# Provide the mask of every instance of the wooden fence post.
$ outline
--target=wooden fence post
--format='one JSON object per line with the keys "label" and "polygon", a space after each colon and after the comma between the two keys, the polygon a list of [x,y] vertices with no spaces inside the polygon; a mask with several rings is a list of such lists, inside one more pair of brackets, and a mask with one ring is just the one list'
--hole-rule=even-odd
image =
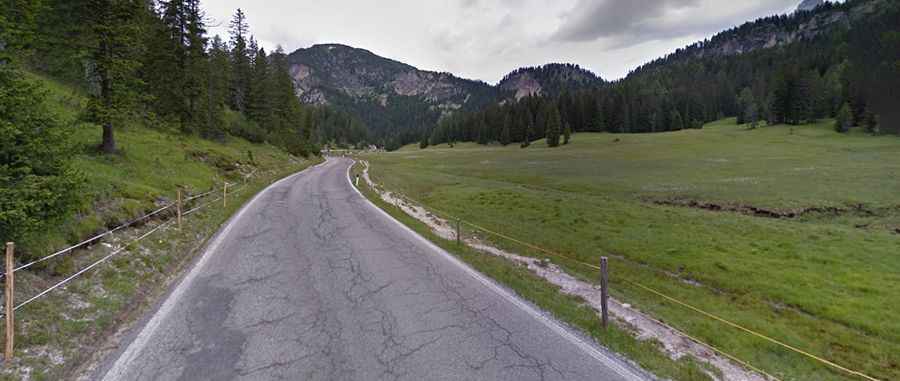
{"label": "wooden fence post", "polygon": [[6,261],[5,266],[6,270],[5,281],[5,307],[4,305],[6,335],[5,350],[4,355],[5,363],[8,367],[13,358],[14,350],[14,259],[14,242],[6,242]]}
{"label": "wooden fence post", "polygon": [[601,285],[601,301],[602,323],[605,330],[608,325],[608,270],[607,257],[603,256],[605,257],[601,257],[601,277],[600,281]]}
{"label": "wooden fence post", "polygon": [[181,229],[182,225],[182,212],[183,208],[182,203],[183,203],[182,194],[182,190],[179,188],[177,191],[177,222],[179,230]]}
{"label": "wooden fence post", "polygon": [[227,181],[225,181],[223,187],[223,207],[227,207],[227,195],[228,185]]}
{"label": "wooden fence post", "polygon": [[456,242],[458,246],[461,242],[461,228],[460,223],[461,225],[460,219],[457,219],[456,224]]}

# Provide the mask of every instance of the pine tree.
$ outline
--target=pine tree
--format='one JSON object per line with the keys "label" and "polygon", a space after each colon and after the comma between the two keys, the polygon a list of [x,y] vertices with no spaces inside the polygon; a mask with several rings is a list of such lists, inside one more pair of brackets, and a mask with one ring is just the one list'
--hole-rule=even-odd
{"label": "pine tree", "polygon": [[749,87],[744,87],[738,97],[738,107],[737,124],[739,125],[744,124],[749,122],[749,117],[748,110],[755,104],[755,100],[752,91]]}
{"label": "pine tree", "polygon": [[534,117],[531,111],[527,108],[525,108],[525,112],[523,116],[524,132],[523,143],[527,143],[526,146],[530,145],[531,140],[535,137],[535,122]]}
{"label": "pine tree", "polygon": [[837,113],[836,119],[834,124],[834,128],[837,132],[842,133],[849,131],[853,124],[852,115],[850,110],[850,106],[848,103],[844,103]]}
{"label": "pine tree", "polygon": [[510,114],[505,114],[503,122],[503,126],[501,132],[499,142],[504,146],[510,144],[511,140],[511,128],[512,123]]}
{"label": "pine tree", "polygon": [[868,107],[867,107],[863,113],[862,119],[860,123],[866,132],[869,133],[874,134],[878,132],[878,118],[876,114],[872,113]]}
{"label": "pine tree", "polygon": [[684,124],[683,119],[681,113],[677,109],[673,109],[671,113],[669,131],[678,131],[684,129]]}
{"label": "pine tree", "polygon": [[592,123],[594,131],[600,132],[604,132],[608,131],[608,129],[604,115],[602,111],[602,108],[598,107],[598,111],[594,114],[594,118]]}
{"label": "pine tree", "polygon": [[564,138],[563,142],[563,146],[569,144],[571,138],[572,130],[570,124],[566,121],[563,133]]}
{"label": "pine tree", "polygon": [[532,138],[535,139],[539,139],[546,136],[546,132],[548,128],[548,115],[549,117],[548,105],[543,103],[539,103],[534,119],[534,126]]}
{"label": "pine tree", "polygon": [[0,63],[0,134],[3,138],[0,142],[0,224],[0,237],[7,241],[18,241],[34,232],[56,225],[58,218],[69,213],[76,202],[79,189],[84,181],[80,173],[72,169],[69,160],[73,155],[68,139],[72,131],[52,116],[53,112],[47,110],[45,102],[46,92],[36,83],[25,79],[21,72],[9,63]]}
{"label": "pine tree", "polygon": [[744,112],[748,122],[749,122],[749,129],[756,129],[758,126],[759,118],[758,114],[757,107],[754,103],[749,104]]}
{"label": "pine tree", "polygon": [[37,29],[42,2],[38,0],[8,0],[0,3],[0,65],[4,62],[30,53],[37,38]]}
{"label": "pine tree", "polygon": [[114,135],[114,126],[123,120],[132,111],[138,95],[136,90],[141,83],[134,74],[140,65],[138,58],[140,54],[140,14],[144,10],[142,2],[138,0],[87,0],[91,10],[84,21],[87,30],[86,43],[91,58],[89,70],[92,84],[87,111],[87,119],[102,126],[102,140],[100,148],[105,153],[113,153],[117,151]]}
{"label": "pine tree", "polygon": [[547,145],[550,147],[555,147],[559,146],[561,129],[561,117],[558,108],[552,104],[548,104],[546,111],[546,120],[547,126],[546,135]]}
{"label": "pine tree", "polygon": [[230,40],[232,69],[231,77],[232,81],[231,86],[231,100],[230,104],[233,109],[241,112],[245,112],[246,101],[249,91],[250,84],[252,76],[251,53],[248,48],[249,28],[245,15],[241,9],[238,8],[230,24],[231,42]]}
{"label": "pine tree", "polygon": [[[266,131],[271,132],[273,128],[271,117],[271,112],[270,101],[268,91],[270,74],[269,69],[268,57],[264,49],[259,48],[256,53],[252,58],[252,69],[245,106],[248,118],[256,122]],[[252,42],[251,47],[256,46],[256,42]]]}
{"label": "pine tree", "polygon": [[213,101],[207,93],[209,89],[208,81],[210,76],[209,58],[207,52],[208,41],[206,27],[201,8],[198,0],[184,0],[183,18],[185,19],[184,56],[184,81],[182,91],[184,104],[181,119],[181,128],[183,132],[206,131],[210,129],[209,125],[214,122],[208,118],[213,113],[211,109],[215,104],[207,104]]}

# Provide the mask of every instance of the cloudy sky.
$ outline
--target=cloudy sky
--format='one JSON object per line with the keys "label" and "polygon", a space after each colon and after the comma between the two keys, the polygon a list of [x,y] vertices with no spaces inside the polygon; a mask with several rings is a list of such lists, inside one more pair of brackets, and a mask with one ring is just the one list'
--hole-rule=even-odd
{"label": "cloudy sky", "polygon": [[636,66],[725,29],[759,17],[792,11],[801,0],[763,0],[747,1],[697,0],[389,0],[381,1],[321,0],[206,0],[204,4],[214,33],[227,34],[228,21],[236,8],[242,8],[248,16],[252,32],[264,47],[271,49],[280,44],[287,52],[319,43],[339,43],[367,49],[376,54],[410,64],[421,69],[450,72],[462,77],[497,83],[503,75],[516,68],[554,62],[571,62],[589,69],[607,79],[621,78]]}

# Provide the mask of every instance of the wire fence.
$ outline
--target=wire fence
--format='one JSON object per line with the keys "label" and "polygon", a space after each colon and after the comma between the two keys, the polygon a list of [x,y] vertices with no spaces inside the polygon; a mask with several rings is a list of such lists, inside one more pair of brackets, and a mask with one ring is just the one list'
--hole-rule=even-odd
{"label": "wire fence", "polygon": [[[854,370],[784,342],[725,318],[702,309],[696,306],[636,281],[628,279],[621,279],[625,282],[704,317],[718,322],[743,332],[837,370],[870,381],[879,381],[879,380],[860,371]],[[580,260],[513,237],[462,219],[454,215],[407,196],[397,194],[401,197],[449,221],[457,221],[475,230],[480,231],[501,239],[506,240],[553,257],[560,258],[575,264],[594,270],[601,270],[600,266],[585,262]],[[686,337],[738,363],[771,379],[778,380],[777,378],[745,360],[741,359],[699,339],[674,328],[667,324],[662,324],[679,332]],[[623,258],[611,257],[618,260],[627,261]],[[650,269],[654,271],[660,270]]]}
{"label": "wire fence", "polygon": [[[165,221],[97,260],[84,267],[73,274],[59,281],[29,298],[15,305],[11,310],[16,311],[26,306],[102,264],[126,251],[130,247],[162,229],[174,224],[178,220],[170,219]],[[112,234],[140,222],[148,220],[173,207],[179,207],[178,203],[170,203],[151,212],[76,244],[14,268],[13,273],[29,268],[34,265],[63,255],[72,253],[79,248],[86,246]],[[243,190],[244,184],[229,188],[233,184],[226,183],[224,189],[220,192],[216,189],[186,198],[181,204],[183,205],[189,202],[217,193],[219,196],[182,213],[182,216],[187,216],[207,207],[213,203],[222,201],[224,197],[236,194]],[[6,313],[0,307],[0,318],[5,317]],[[0,277],[5,276],[5,272]]]}

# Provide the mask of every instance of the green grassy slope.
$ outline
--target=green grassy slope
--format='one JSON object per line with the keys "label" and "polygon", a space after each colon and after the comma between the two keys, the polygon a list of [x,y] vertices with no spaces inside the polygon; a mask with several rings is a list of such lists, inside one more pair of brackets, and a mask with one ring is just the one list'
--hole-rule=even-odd
{"label": "green grassy slope", "polygon": [[[138,226],[120,231],[103,239],[103,244],[91,245],[16,273],[16,302],[20,303],[106,256],[121,246],[125,251],[20,309],[16,313],[15,359],[0,370],[0,380],[52,380],[91,377],[85,363],[99,360],[107,353],[120,328],[142,316],[201,251],[206,242],[233,213],[271,182],[314,164],[321,159],[297,159],[272,146],[255,144],[234,137],[216,142],[183,135],[175,131],[148,127],[143,122],[135,122],[115,131],[121,154],[108,156],[96,154],[101,131],[98,126],[77,122],[78,113],[85,100],[79,91],[39,75],[29,74],[30,79],[39,81],[46,87],[48,109],[71,129],[73,165],[84,174],[86,183],[80,194],[81,206],[60,224],[30,238],[29,242],[17,242],[16,258],[20,264],[29,258],[40,257],[172,202],[179,186],[189,194],[198,194],[215,187],[219,193],[223,181],[242,183],[230,189],[227,206],[213,200],[220,193],[194,201],[189,207],[210,204],[185,218],[181,229],[173,223],[171,210]],[[140,242],[126,244],[157,227],[161,228]],[[4,335],[5,327],[0,327],[0,336]]]}
{"label": "green grassy slope", "polygon": [[189,193],[199,193],[221,185],[224,180],[237,181],[254,171],[277,170],[298,161],[274,146],[254,144],[242,139],[229,137],[224,142],[216,142],[182,134],[166,128],[148,128],[145,122],[135,121],[115,131],[121,154],[109,156],[97,154],[95,147],[99,144],[101,131],[97,125],[78,123],[78,113],[86,99],[80,91],[39,75],[31,74],[31,78],[40,81],[47,88],[49,109],[69,126],[74,147],[73,165],[85,175],[87,183],[82,195],[82,204],[77,213],[60,226],[19,245],[31,255],[36,255],[82,239],[91,234],[119,224],[140,215],[161,203],[172,201],[179,186]]}
{"label": "green grassy slope", "polygon": [[[786,379],[845,379],[845,375],[665,301],[626,281],[640,282],[783,341],[883,379],[900,378],[900,320],[891,317],[900,314],[896,298],[900,290],[900,235],[900,202],[895,193],[900,187],[900,141],[894,137],[874,137],[855,132],[843,136],[832,131],[828,122],[800,127],[774,126],[750,131],[727,120],[707,125],[703,130],[641,135],[577,134],[569,146],[549,150],[541,141],[524,150],[517,147],[443,147],[370,155],[373,176],[385,186],[475,223],[594,264],[600,255],[612,255],[614,294],[669,323]],[[595,280],[593,270],[560,260],[572,273]],[[531,255],[545,256],[500,240],[497,244]],[[756,215],[754,210],[797,216],[778,219]]]}

